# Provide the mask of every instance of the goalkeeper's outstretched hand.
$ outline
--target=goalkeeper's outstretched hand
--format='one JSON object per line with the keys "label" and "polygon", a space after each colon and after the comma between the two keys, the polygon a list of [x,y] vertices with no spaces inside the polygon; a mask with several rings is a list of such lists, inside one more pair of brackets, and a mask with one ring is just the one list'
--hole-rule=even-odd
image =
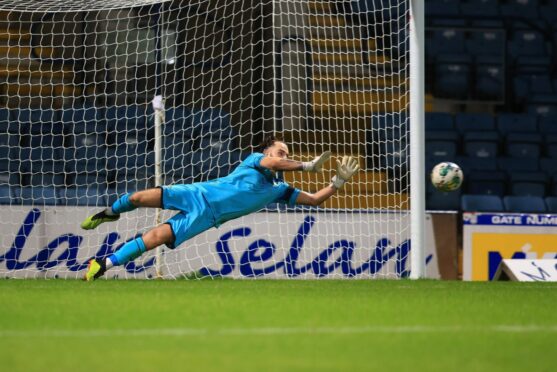
{"label": "goalkeeper's outstretched hand", "polygon": [[331,156],[331,151],[326,151],[317,157],[313,160],[309,162],[303,162],[302,165],[302,170],[306,171],[315,172],[321,172],[322,170],[323,164],[329,160]]}
{"label": "goalkeeper's outstretched hand", "polygon": [[333,177],[332,182],[333,186],[338,189],[342,188],[345,182],[347,182],[360,168],[357,159],[351,156],[343,156],[342,161],[337,161],[337,174]]}

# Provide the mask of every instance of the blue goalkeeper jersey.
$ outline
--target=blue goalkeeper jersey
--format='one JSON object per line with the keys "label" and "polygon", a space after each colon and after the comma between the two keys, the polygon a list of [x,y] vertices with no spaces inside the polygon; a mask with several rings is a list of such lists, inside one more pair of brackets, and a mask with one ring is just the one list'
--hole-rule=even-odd
{"label": "blue goalkeeper jersey", "polygon": [[208,203],[214,215],[216,226],[228,221],[261,209],[271,203],[283,203],[294,205],[300,191],[290,186],[280,178],[275,178],[270,170],[260,166],[260,162],[264,156],[262,153],[254,153],[249,156],[231,173],[227,176],[206,182],[196,183],[192,185],[200,189],[205,199]]}

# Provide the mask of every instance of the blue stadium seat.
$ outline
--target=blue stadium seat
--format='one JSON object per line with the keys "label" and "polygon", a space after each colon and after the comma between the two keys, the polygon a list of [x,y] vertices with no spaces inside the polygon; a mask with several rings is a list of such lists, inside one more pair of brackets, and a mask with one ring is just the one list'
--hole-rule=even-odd
{"label": "blue stadium seat", "polygon": [[0,133],[20,134],[19,128],[19,124],[13,119],[13,115],[10,109],[4,108],[0,108]]}
{"label": "blue stadium seat", "polygon": [[527,113],[531,114],[535,114],[541,117],[548,116],[553,116],[557,115],[557,104],[540,102],[536,102],[530,101],[527,105],[526,109]]}
{"label": "blue stadium seat", "polygon": [[459,141],[459,137],[454,127],[453,115],[446,113],[426,113],[425,122],[425,135],[426,141],[444,141],[451,142],[457,145]]}
{"label": "blue stadium seat", "polygon": [[505,196],[503,199],[505,210],[509,212],[522,213],[544,213],[548,210],[542,197],[530,196]]}
{"label": "blue stadium seat", "polygon": [[529,29],[519,29],[514,32],[514,35],[512,35],[511,44],[509,45],[511,54],[515,56],[522,55],[539,56],[547,54],[547,45],[544,36],[540,31]]}
{"label": "blue stadium seat", "polygon": [[138,189],[143,189],[151,186],[154,181],[154,152],[149,152],[139,144],[123,144],[109,150],[107,154],[107,169],[109,176],[114,179],[117,183],[124,183],[129,186],[130,184],[136,184]]}
{"label": "blue stadium seat", "polygon": [[498,167],[498,159],[490,157],[485,158],[469,157],[455,157],[456,162],[461,168],[466,176],[470,171],[496,171]]}
{"label": "blue stadium seat", "polygon": [[557,115],[549,115],[545,116],[540,116],[538,119],[539,132],[544,136],[550,134],[557,134]]}
{"label": "blue stadium seat", "polygon": [[214,108],[205,108],[200,110],[195,110],[193,113],[193,120],[196,126],[201,125],[201,135],[204,137],[208,135],[214,139],[223,139],[233,137],[233,129],[230,122],[230,114],[220,109]]}
{"label": "blue stadium seat", "polygon": [[[489,30],[483,29],[471,30],[469,37],[466,41],[466,45],[467,51],[473,55],[490,55],[499,57],[501,62],[504,57],[505,49],[505,34],[504,30],[490,29]],[[480,11],[484,11],[483,5],[480,6],[476,5],[474,6]]]}
{"label": "blue stadium seat", "polygon": [[32,187],[14,188],[15,197],[19,199],[23,204],[28,205],[57,205],[59,201],[58,189],[51,187],[45,187],[36,186]]}
{"label": "blue stadium seat", "polygon": [[429,51],[435,55],[444,54],[465,54],[465,32],[461,30],[457,29],[436,29],[432,31],[432,38],[433,44],[427,47],[433,48]]}
{"label": "blue stadium seat", "polygon": [[3,185],[0,185],[0,203],[1,205],[5,205],[16,204],[15,196],[11,187]]}
{"label": "blue stadium seat", "polygon": [[107,185],[107,149],[103,146],[89,146],[91,147],[81,146],[83,147],[70,148],[66,149],[64,154],[65,164],[66,180],[68,185],[82,186],[93,185]]}
{"label": "blue stadium seat", "polygon": [[454,142],[440,141],[434,141],[426,140],[426,156],[432,158],[436,158],[440,161],[452,159],[456,156],[457,150],[456,144]]}
{"label": "blue stadium seat", "polygon": [[454,120],[453,115],[449,113],[437,112],[425,112],[425,131],[454,131]]}
{"label": "blue stadium seat", "polygon": [[461,208],[463,211],[478,212],[503,212],[504,210],[503,204],[501,198],[495,195],[470,195],[466,194],[462,195],[461,202]]}
{"label": "blue stadium seat", "polygon": [[469,132],[474,131],[495,131],[495,122],[493,116],[489,114],[461,113],[455,114],[455,125],[457,130],[461,133]]}
{"label": "blue stadium seat", "polygon": [[515,172],[510,175],[511,187],[511,195],[528,196],[545,196],[548,183],[549,180],[546,174],[542,172]]}
{"label": "blue stadium seat", "polygon": [[221,146],[231,146],[229,144],[224,143],[220,145],[215,144],[208,147],[203,147],[202,149],[194,151],[192,155],[193,163],[199,170],[201,178],[201,181],[205,181],[216,178],[228,175],[240,162],[240,155],[239,151],[232,151],[231,149],[225,150]]}
{"label": "blue stadium seat", "polygon": [[504,69],[502,65],[498,65],[480,65],[476,67],[475,90],[476,99],[500,101],[504,100],[505,94],[505,82]]}
{"label": "blue stadium seat", "polygon": [[66,132],[72,134],[97,134],[106,139],[106,122],[104,119],[104,111],[99,108],[91,106],[82,106],[84,107],[68,108],[61,111],[61,119],[64,125]]}
{"label": "blue stadium seat", "polygon": [[62,186],[65,184],[64,163],[62,160],[62,150],[57,148],[41,147],[43,148],[25,148],[21,150],[21,175],[26,177],[29,184],[35,186]]}
{"label": "blue stadium seat", "polygon": [[466,64],[450,63],[441,63],[436,65],[435,82],[435,93],[439,98],[456,99],[464,99],[468,98],[470,91],[470,66]]}
{"label": "blue stadium seat", "polygon": [[493,195],[502,196],[506,194],[507,182],[507,177],[505,173],[500,171],[471,171],[465,175],[466,187],[466,191],[468,194]]}
{"label": "blue stadium seat", "polygon": [[468,140],[464,140],[464,152],[467,156],[480,158],[495,157],[498,155],[498,143],[493,141]]}
{"label": "blue stadium seat", "polygon": [[538,18],[538,9],[539,5],[538,0],[509,0],[502,4],[500,9],[502,17],[519,18],[529,18],[534,19]]}
{"label": "blue stadium seat", "polygon": [[460,210],[460,190],[449,192],[445,192],[437,191],[429,194],[426,200],[426,208],[429,210]]}
{"label": "blue stadium seat", "polygon": [[34,109],[20,109],[14,112],[14,120],[20,125],[20,134],[22,135],[21,144],[26,146],[37,147],[61,147],[63,143],[63,137],[64,129],[62,124],[58,119],[53,110],[47,109]]}
{"label": "blue stadium seat", "polygon": [[192,110],[187,107],[181,106],[176,107],[168,108],[165,113],[165,121],[164,132],[165,136],[169,136],[175,133],[179,134],[177,136],[184,139],[198,137],[201,133],[201,127],[200,123],[194,124],[194,116]]}
{"label": "blue stadium seat", "polygon": [[522,172],[535,172],[539,170],[539,166],[538,162],[528,158],[517,158],[505,157],[501,157],[497,159],[498,165],[498,169],[505,171],[509,173]]}
{"label": "blue stadium seat", "polygon": [[507,141],[506,150],[506,154],[511,157],[538,159],[541,153],[541,147],[539,143],[525,143],[527,142],[522,143],[518,142]]}
{"label": "blue stadium seat", "polygon": [[557,175],[557,162],[555,159],[551,158],[543,158],[543,157],[539,159],[540,170],[544,172],[548,175],[550,176],[555,175]]}
{"label": "blue stadium seat", "polygon": [[20,150],[18,142],[18,136],[10,133],[0,133],[0,185],[17,185],[20,183],[19,174],[19,169],[20,165],[19,160],[19,154]]}
{"label": "blue stadium seat", "polygon": [[106,189],[92,186],[90,187],[64,188],[59,191],[59,205],[76,206],[95,206],[102,207],[107,206]]}
{"label": "blue stadium seat", "polygon": [[431,0],[425,3],[425,13],[428,17],[433,16],[454,16],[459,15],[459,0]]}
{"label": "blue stadium seat", "polygon": [[557,197],[553,196],[550,196],[545,198],[545,202],[547,207],[547,211],[551,213],[557,213]]}
{"label": "blue stadium seat", "polygon": [[108,137],[114,139],[114,145],[120,145],[126,143],[128,144],[143,143],[147,144],[150,140],[149,133],[150,126],[147,117],[147,106],[131,105],[125,106],[112,106],[105,109],[105,117],[108,133]]}
{"label": "blue stadium seat", "polygon": [[506,136],[510,133],[516,132],[520,132],[533,133],[537,132],[537,118],[535,115],[527,114],[514,114],[508,113],[506,114],[500,114],[497,118],[497,129],[501,135]]}

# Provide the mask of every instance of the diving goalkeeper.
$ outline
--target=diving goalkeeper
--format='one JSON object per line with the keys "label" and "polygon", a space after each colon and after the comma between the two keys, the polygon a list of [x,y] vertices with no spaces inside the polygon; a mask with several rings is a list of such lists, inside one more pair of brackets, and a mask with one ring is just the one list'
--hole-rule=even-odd
{"label": "diving goalkeeper", "polygon": [[141,207],[177,210],[177,214],[161,225],[155,227],[139,237],[126,243],[118,250],[106,258],[93,258],[89,262],[84,280],[91,281],[100,277],[111,267],[125,264],[146,252],[163,244],[172,249],[214,226],[218,227],[225,222],[254,212],[273,202],[317,206],[329,198],[360,169],[357,160],[350,156],[344,156],[340,162],[337,159],[337,171],[330,185],[312,194],[297,189],[290,186],[277,176],[277,171],[298,171],[321,172],[323,164],[329,160],[331,153],[328,151],[308,162],[293,161],[288,159],[289,152],[286,144],[274,137],[268,137],[258,150],[250,155],[227,176],[206,182],[163,186],[127,194],[118,199],[112,206],[86,219],[80,226],[87,230],[93,229],[105,222],[117,221],[121,214]]}

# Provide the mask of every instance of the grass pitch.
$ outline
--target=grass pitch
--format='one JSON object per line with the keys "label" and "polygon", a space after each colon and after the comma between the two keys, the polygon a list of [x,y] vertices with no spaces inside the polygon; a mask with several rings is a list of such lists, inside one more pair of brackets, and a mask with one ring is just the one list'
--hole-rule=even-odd
{"label": "grass pitch", "polygon": [[200,371],[284,371],[307,370],[353,371],[359,370],[490,371],[554,371],[557,360],[557,284],[439,282],[435,281],[381,281],[359,280],[332,281],[212,280],[190,281],[98,281],[93,283],[57,280],[0,280],[0,371],[78,371],[82,370],[115,371],[195,370]]}

